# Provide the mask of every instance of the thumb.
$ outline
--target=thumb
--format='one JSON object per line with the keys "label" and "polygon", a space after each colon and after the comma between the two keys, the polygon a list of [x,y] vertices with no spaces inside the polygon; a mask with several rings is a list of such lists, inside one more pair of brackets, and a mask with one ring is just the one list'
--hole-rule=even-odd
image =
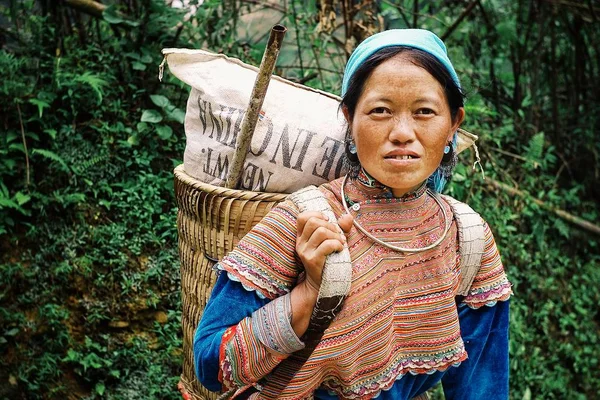
{"label": "thumb", "polygon": [[345,234],[347,234],[350,232],[353,222],[354,218],[352,215],[348,214],[344,214],[338,219],[338,223],[340,227]]}

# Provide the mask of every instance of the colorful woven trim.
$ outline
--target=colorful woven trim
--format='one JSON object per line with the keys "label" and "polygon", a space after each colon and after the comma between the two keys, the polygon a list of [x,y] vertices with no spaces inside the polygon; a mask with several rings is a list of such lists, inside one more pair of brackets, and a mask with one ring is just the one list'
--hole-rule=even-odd
{"label": "colorful woven trim", "polygon": [[262,344],[252,326],[251,318],[245,318],[238,325],[233,335],[228,341],[222,340],[221,345],[223,350],[221,354],[224,354],[221,364],[223,371],[223,383],[224,387],[241,387],[252,386],[271,371],[283,360],[289,355],[276,352]]}
{"label": "colorful woven trim", "polygon": [[219,362],[220,368],[218,378],[221,383],[223,387],[223,391],[231,390],[235,388],[232,378],[232,370],[231,365],[226,358],[226,346],[231,340],[235,334],[237,326],[232,326],[225,331],[222,337],[219,352]]}
{"label": "colorful woven trim", "polygon": [[263,307],[255,311],[252,316],[252,328],[256,336],[261,343],[271,350],[281,354],[290,354],[305,347],[303,342],[299,340],[291,325],[291,317],[292,315],[290,293],[272,301]]}
{"label": "colorful woven trim", "polygon": [[508,280],[492,233],[487,223],[484,225],[485,243],[484,252],[482,256],[481,266],[478,273],[475,277],[468,295],[464,300],[465,304],[474,309],[479,308],[485,305],[490,306],[495,305],[497,301],[504,301],[509,299],[512,294],[511,284]]}
{"label": "colorful woven trim", "polygon": [[272,299],[289,293],[295,284],[300,270],[296,261],[295,252],[296,222],[298,211],[293,203],[286,201],[276,207],[239,242],[237,247],[219,262],[216,268],[229,272],[228,276],[234,280],[241,282],[246,289],[257,291],[262,297]]}

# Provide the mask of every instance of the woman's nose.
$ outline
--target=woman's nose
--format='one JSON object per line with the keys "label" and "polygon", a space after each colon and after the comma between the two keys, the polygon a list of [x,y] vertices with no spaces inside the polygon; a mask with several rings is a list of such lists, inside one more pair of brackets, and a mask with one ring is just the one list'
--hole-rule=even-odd
{"label": "woman's nose", "polygon": [[394,124],[389,134],[389,139],[393,142],[404,143],[413,141],[415,138],[415,130],[411,118],[402,116],[394,120]]}

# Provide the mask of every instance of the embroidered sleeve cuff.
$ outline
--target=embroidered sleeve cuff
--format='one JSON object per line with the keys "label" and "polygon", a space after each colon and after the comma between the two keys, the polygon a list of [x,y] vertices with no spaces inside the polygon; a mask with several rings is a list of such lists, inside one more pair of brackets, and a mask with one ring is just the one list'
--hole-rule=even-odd
{"label": "embroidered sleeve cuff", "polygon": [[265,346],[275,352],[287,355],[304,348],[304,344],[296,335],[291,325],[291,319],[292,315],[290,294],[288,294],[277,298],[261,308],[255,311],[252,315],[252,329],[259,341]]}
{"label": "embroidered sleeve cuff", "polygon": [[480,288],[471,291],[468,296],[464,299],[464,303],[468,305],[470,308],[475,309],[485,306],[494,306],[499,301],[507,301],[512,295],[512,285],[505,277],[503,280],[491,286]]}

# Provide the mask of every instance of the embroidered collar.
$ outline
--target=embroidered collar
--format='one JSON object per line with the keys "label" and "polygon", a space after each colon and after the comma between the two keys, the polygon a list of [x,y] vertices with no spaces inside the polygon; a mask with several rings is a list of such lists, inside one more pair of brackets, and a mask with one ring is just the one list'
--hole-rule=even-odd
{"label": "embroidered collar", "polygon": [[346,194],[346,202],[350,207],[357,203],[369,202],[381,203],[382,200],[389,204],[403,205],[403,207],[417,207],[422,205],[429,197],[425,195],[427,189],[426,182],[416,189],[407,193],[400,197],[395,197],[390,187],[384,185],[378,181],[361,168],[360,172],[356,178],[352,179]]}

